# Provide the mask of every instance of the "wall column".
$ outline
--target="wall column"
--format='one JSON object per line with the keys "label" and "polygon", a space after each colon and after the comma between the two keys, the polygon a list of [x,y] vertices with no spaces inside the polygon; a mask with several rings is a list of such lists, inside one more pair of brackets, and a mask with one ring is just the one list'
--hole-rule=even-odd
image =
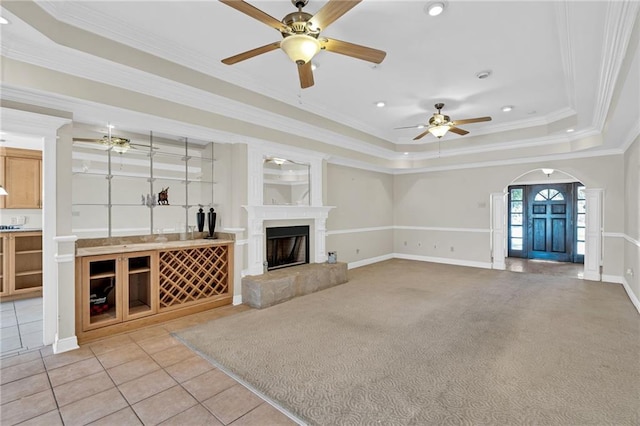
{"label": "wall column", "polygon": [[585,189],[586,205],[585,253],[584,258],[584,279],[588,280],[597,281],[601,281],[602,247],[602,233],[603,189]]}
{"label": "wall column", "polygon": [[506,228],[507,205],[506,201],[507,193],[491,193],[491,245],[492,269],[497,269],[502,270],[506,269],[506,265],[505,261],[506,253],[507,227]]}

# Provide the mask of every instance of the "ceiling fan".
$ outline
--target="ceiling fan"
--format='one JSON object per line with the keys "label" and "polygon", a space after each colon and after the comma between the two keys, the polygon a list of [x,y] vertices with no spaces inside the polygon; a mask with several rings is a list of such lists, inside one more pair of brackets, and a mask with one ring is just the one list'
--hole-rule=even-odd
{"label": "ceiling fan", "polygon": [[301,10],[310,0],[291,0],[292,4],[299,10],[288,14],[280,21],[242,0],[218,0],[223,3],[275,29],[281,33],[283,40],[274,42],[230,57],[222,60],[224,64],[231,65],[250,58],[281,48],[297,66],[301,88],[307,88],[314,85],[311,60],[320,50],[324,50],[379,64],[386,57],[386,52],[355,44],[334,39],[320,37],[320,32],[363,0],[329,0],[314,16]]}
{"label": "ceiling fan", "polygon": [[416,136],[413,140],[418,140],[425,136],[429,132],[439,139],[440,138],[450,131],[459,135],[467,135],[469,132],[456,126],[463,124],[467,124],[480,122],[491,121],[491,117],[490,116],[474,118],[451,121],[449,116],[441,114],[441,110],[445,105],[442,103],[438,103],[434,105],[438,112],[433,114],[429,121],[428,125],[421,125],[395,128],[397,129],[418,128],[427,128],[424,132]]}
{"label": "ceiling fan", "polygon": [[[145,145],[133,143],[129,139],[121,137],[105,135],[102,139],[84,138],[73,138],[73,142],[77,142],[96,143],[102,145],[108,149],[111,149],[115,152],[122,154],[126,153],[130,149],[138,149],[137,147],[145,148],[146,152],[150,149],[150,145]],[[155,146],[154,149],[158,149]]]}

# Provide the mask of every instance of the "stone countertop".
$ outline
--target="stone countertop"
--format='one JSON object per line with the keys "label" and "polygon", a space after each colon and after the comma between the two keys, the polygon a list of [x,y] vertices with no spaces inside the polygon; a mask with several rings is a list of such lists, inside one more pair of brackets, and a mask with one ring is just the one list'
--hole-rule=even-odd
{"label": "stone countertop", "polygon": [[114,245],[77,248],[76,252],[76,256],[88,256],[119,253],[124,253],[153,250],[181,249],[193,247],[210,246],[233,244],[234,240],[222,239],[193,239],[195,240],[173,241],[159,241]]}
{"label": "stone countertop", "polygon": [[42,228],[21,228],[19,229],[0,229],[0,233],[13,233],[32,232],[42,232]]}

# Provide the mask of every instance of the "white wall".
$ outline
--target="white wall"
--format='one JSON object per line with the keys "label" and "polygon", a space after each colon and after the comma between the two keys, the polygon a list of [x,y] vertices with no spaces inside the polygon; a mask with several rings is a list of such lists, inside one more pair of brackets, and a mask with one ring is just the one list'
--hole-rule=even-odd
{"label": "white wall", "polygon": [[329,164],[326,168],[325,190],[326,196],[326,205],[337,207],[330,212],[327,222],[327,235],[326,245],[327,251],[337,251],[338,261],[351,263],[366,261],[370,259],[377,259],[382,256],[389,256],[393,251],[393,175]]}
{"label": "white wall", "polygon": [[640,312],[640,196],[640,138],[636,138],[634,142],[627,150],[624,155],[625,159],[624,167],[625,173],[624,181],[625,195],[625,223],[624,232],[625,236],[624,255],[624,278],[625,286],[637,308]]}

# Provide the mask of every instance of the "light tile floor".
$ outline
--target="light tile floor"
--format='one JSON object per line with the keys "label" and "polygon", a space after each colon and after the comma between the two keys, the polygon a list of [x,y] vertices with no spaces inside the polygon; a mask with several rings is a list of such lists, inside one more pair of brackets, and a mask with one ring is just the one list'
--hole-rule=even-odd
{"label": "light tile floor", "polygon": [[27,352],[43,346],[43,310],[41,297],[32,298],[0,303],[0,357],[5,357]]}
{"label": "light tile floor", "polygon": [[296,423],[171,336],[172,332],[209,320],[251,309],[242,305],[224,307],[186,317],[159,325],[81,345],[80,349],[60,354],[54,355],[50,346],[12,356],[5,356],[0,361],[0,423],[4,426],[17,424],[28,425],[157,425],[295,425]]}
{"label": "light tile floor", "polygon": [[574,278],[583,279],[584,273],[584,265],[580,263],[559,262],[546,260],[536,259],[506,258],[506,270],[514,272],[530,273],[571,277]]}

